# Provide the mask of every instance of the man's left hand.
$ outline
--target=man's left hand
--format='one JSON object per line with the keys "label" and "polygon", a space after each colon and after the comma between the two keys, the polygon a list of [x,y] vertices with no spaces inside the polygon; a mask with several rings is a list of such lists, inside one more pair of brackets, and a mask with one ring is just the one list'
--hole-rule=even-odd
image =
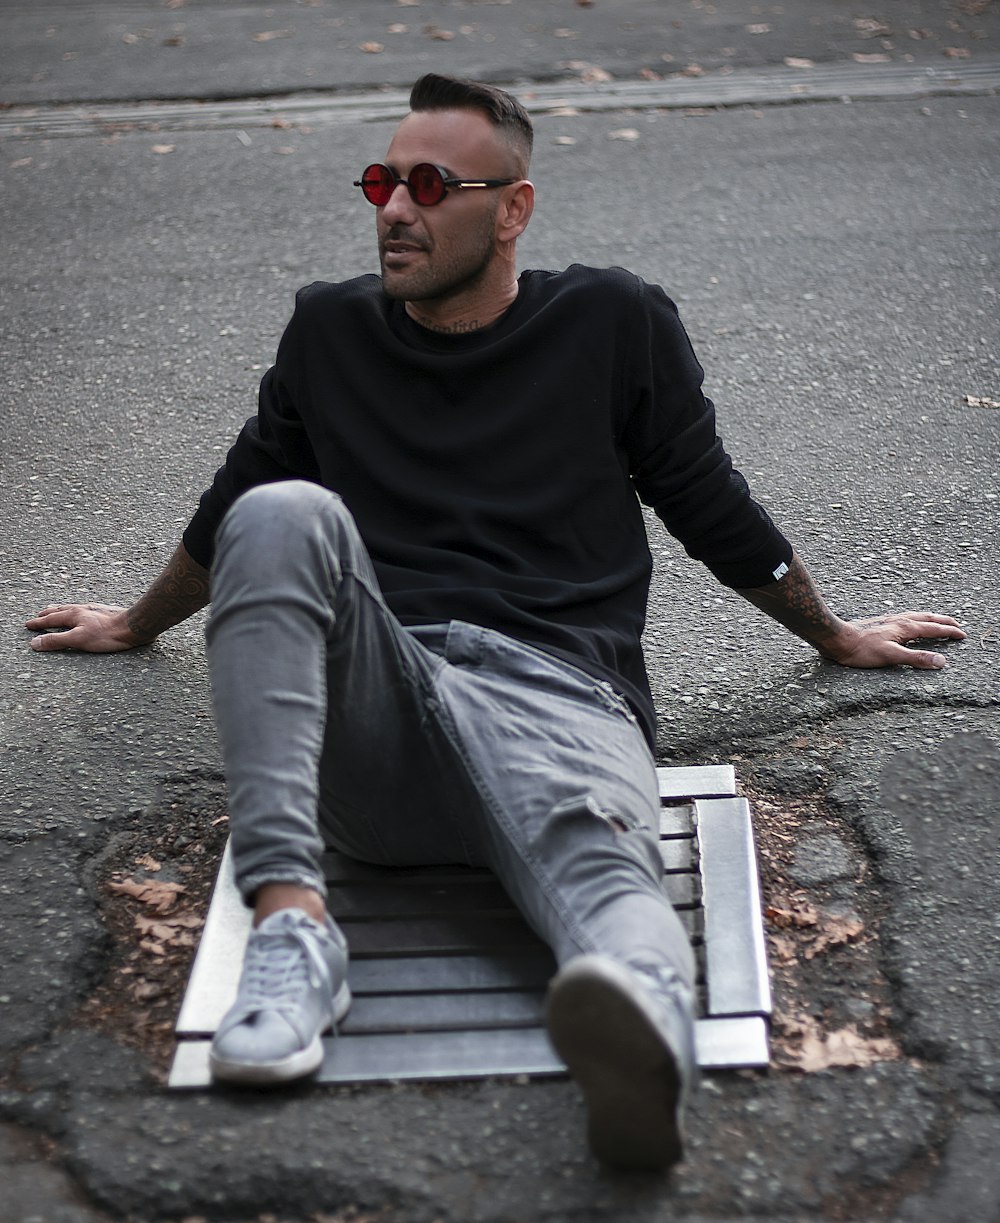
{"label": "man's left hand", "polygon": [[904,612],[847,621],[836,635],[823,641],[822,645],[817,647],[823,656],[844,666],[860,668],[876,668],[900,665],[923,669],[940,669],[948,664],[943,654],[911,648],[907,643],[929,639],[963,640],[966,635],[953,617],[925,612]]}

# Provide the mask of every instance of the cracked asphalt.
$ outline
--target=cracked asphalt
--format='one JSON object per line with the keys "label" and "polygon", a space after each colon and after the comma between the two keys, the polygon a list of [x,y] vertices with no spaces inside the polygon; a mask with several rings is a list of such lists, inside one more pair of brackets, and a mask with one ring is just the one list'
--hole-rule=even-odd
{"label": "cracked asphalt", "polygon": [[[996,1000],[1000,978],[1000,676],[997,452],[1000,427],[997,195],[1000,99],[988,87],[812,103],[790,89],[782,105],[713,107],[711,90],[739,73],[784,82],[789,58],[887,76],[907,63],[955,71],[1000,65],[1000,13],[994,1],[902,0],[865,10],[838,3],[446,2],[75,4],[37,0],[0,9],[0,196],[5,216],[0,636],[0,1219],[4,1223],[186,1220],[501,1223],[568,1220],[979,1223],[1000,1219],[1000,1049]],[[273,1096],[166,1092],[141,1054],[80,1018],[113,955],[97,906],[107,861],[137,820],[152,829],[173,796],[214,815],[220,787],[198,618],[136,654],[103,658],[33,655],[22,621],[42,604],[66,598],[129,601],[160,567],[253,399],[300,284],[374,269],[374,235],[349,186],[356,168],[383,153],[393,121],[356,115],[345,105],[435,68],[518,84],[563,82],[585,100],[589,68],[654,87],[695,64],[704,105],[536,109],[538,207],[521,253],[524,266],[620,263],[665,286],[681,307],[735,459],[845,615],[913,605],[958,614],[969,632],[942,673],[850,672],[827,665],[715,584],[654,528],[656,578],[646,638],[664,763],[726,760],[777,811],[808,794],[823,812],[787,847],[800,897],[863,912],[879,932],[869,951],[903,1057],[861,1068],[709,1076],[693,1108],[689,1159],[668,1178],[609,1175],[586,1155],[576,1090],[567,1082],[499,1082],[292,1090]],[[166,99],[299,97],[302,90],[330,95],[316,117],[156,131],[148,116],[55,134],[65,110]],[[865,1011],[857,980],[839,951],[811,963],[816,1022]]]}

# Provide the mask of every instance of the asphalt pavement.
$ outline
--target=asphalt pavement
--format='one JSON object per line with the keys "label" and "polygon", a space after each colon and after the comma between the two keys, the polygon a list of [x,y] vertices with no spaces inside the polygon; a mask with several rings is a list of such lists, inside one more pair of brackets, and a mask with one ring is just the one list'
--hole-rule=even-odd
{"label": "asphalt pavement", "polygon": [[[0,191],[4,223],[0,674],[0,1220],[11,1223],[178,1219],[496,1223],[575,1220],[827,1220],[976,1223],[1000,1219],[1000,1050],[995,999],[1000,983],[1000,773],[998,233],[1000,9],[988,0],[895,0],[872,9],[839,3],[480,2],[62,3],[0,4]],[[775,1067],[767,1074],[711,1075],[693,1106],[690,1158],[667,1179],[602,1172],[586,1154],[576,1090],[567,1082],[497,1082],[288,1091],[275,1097],[166,1093],[143,1055],[86,1009],[119,955],[104,920],[108,863],[182,814],[209,822],[223,800],[198,617],[142,652],[102,658],[32,654],[22,621],[47,601],[133,599],[169,556],[195,502],[252,404],[299,285],[376,269],[372,218],[349,186],[358,168],[383,154],[408,83],[429,68],[512,84],[536,115],[538,207],[520,253],[525,267],[620,263],[665,286],[681,307],[735,459],[844,615],[915,606],[957,614],[969,632],[942,672],[852,672],[829,666],[716,584],[652,526],[656,578],[646,639],[664,763],[733,760],[755,803],[776,990]],[[853,1032],[854,1063],[820,1070],[795,1059],[810,1037]],[[841,945],[790,945],[780,914],[864,930]]]}

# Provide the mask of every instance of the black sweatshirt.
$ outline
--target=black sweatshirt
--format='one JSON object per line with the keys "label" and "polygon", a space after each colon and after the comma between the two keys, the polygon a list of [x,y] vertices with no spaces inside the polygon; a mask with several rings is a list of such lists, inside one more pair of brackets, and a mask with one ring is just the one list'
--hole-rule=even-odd
{"label": "black sweatshirt", "polygon": [[253,485],[294,477],[314,481],[340,493],[356,520],[389,607],[406,626],[460,620],[493,628],[565,659],[612,685],[629,700],[652,744],[654,716],[640,645],[652,566],[639,501],[651,506],[692,557],[704,562],[722,583],[736,587],[764,586],[791,557],[791,547],[748,492],[715,433],[714,409],[701,393],[702,373],[674,305],[661,290],[620,269],[597,270],[575,265],[563,272],[527,271],[520,276],[517,300],[492,327],[453,337],[430,332],[410,320],[402,304],[386,298],[376,275],[304,288],[260,391],[258,413],[248,421],[183,536],[194,560],[209,567],[218,523],[236,496]]}

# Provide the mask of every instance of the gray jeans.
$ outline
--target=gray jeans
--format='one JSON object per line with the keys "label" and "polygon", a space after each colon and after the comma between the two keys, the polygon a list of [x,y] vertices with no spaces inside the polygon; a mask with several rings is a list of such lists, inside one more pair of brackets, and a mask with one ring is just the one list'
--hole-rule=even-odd
{"label": "gray jeans", "polygon": [[212,612],[207,633],[215,709],[229,788],[236,883],[247,901],[263,882],[296,882],[326,894],[318,859],[325,843],[363,861],[389,865],[461,863],[489,867],[560,963],[582,953],[599,952],[633,964],[670,966],[690,984],[694,967],[688,939],[663,890],[657,833],[659,809],[653,758],[630,710],[615,690],[571,665],[489,629],[461,622],[404,629],[385,604],[354,521],[339,496],[307,482],[258,486],[235,502],[220,528],[212,580]]}

